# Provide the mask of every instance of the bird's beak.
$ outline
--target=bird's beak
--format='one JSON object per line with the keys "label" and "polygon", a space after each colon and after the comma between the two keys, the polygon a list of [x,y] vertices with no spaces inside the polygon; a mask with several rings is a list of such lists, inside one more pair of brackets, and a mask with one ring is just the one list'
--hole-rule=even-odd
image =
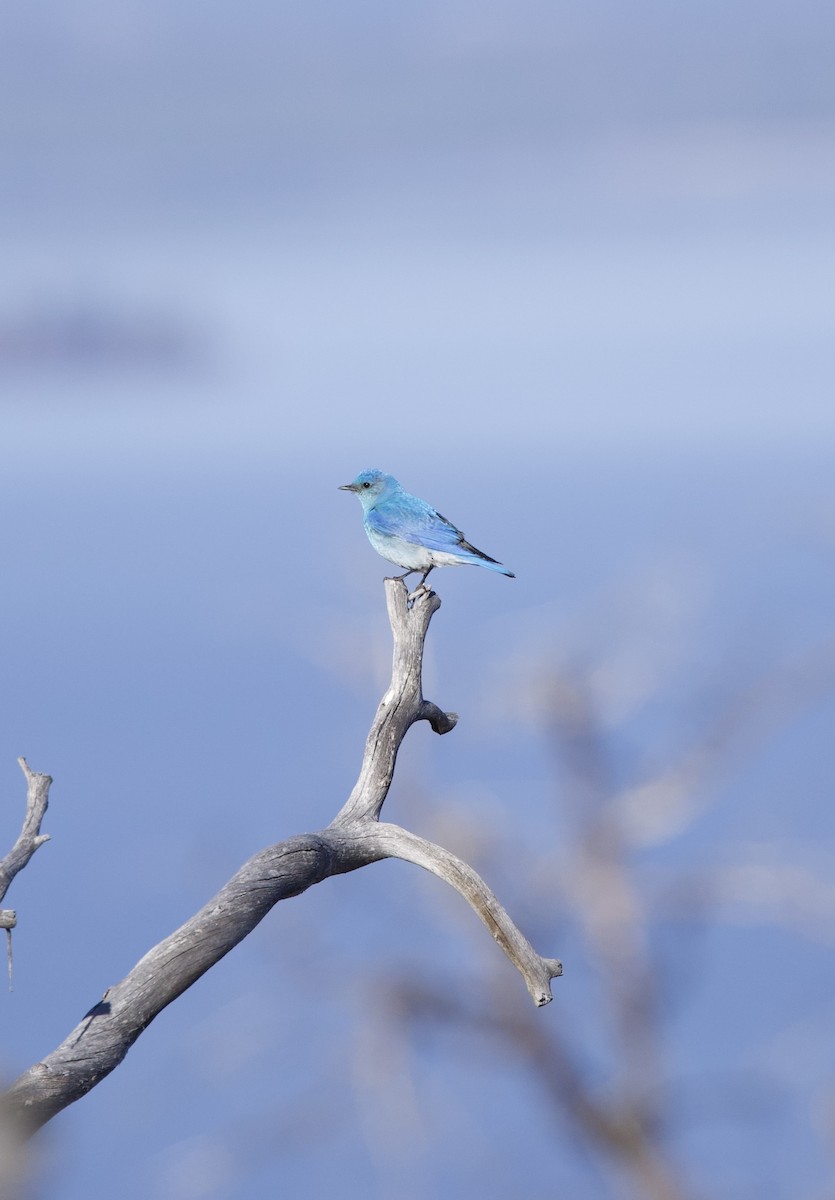
{"label": "bird's beak", "polygon": [[343,485],[339,485],[338,490],[345,490],[354,492],[357,490],[355,484],[350,483]]}

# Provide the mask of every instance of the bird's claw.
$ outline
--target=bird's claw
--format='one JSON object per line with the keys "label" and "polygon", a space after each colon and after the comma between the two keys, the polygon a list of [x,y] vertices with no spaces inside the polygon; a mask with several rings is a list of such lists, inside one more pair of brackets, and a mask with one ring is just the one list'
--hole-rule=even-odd
{"label": "bird's claw", "polygon": [[410,608],[414,606],[415,601],[423,595],[428,595],[431,590],[424,582],[421,582],[415,590],[407,595],[407,607]]}

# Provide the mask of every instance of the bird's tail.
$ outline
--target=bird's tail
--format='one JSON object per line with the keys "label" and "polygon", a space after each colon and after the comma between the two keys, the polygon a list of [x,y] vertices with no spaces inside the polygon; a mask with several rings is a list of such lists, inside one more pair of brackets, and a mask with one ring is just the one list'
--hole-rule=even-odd
{"label": "bird's tail", "polygon": [[510,578],[516,578],[515,573],[503,566],[503,564],[491,559],[487,560],[480,558],[475,560],[478,565],[493,570]]}
{"label": "bird's tail", "polygon": [[473,556],[474,564],[493,570],[506,576],[511,578],[515,578],[515,574],[499,562],[478,549],[462,538],[460,545],[460,549],[465,551]]}

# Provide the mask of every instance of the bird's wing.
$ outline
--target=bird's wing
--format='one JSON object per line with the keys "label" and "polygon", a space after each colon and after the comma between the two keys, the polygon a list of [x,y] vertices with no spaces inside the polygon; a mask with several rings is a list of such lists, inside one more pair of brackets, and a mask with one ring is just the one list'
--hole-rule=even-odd
{"label": "bird's wing", "polygon": [[404,504],[388,502],[371,509],[366,515],[366,524],[377,533],[402,539],[407,542],[443,552],[455,552],[461,545],[469,549],[462,532],[424,502]]}

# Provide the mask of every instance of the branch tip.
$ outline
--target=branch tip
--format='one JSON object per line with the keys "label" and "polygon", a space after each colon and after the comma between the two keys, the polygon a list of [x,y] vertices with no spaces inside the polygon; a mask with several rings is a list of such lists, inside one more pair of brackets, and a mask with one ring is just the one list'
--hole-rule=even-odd
{"label": "branch tip", "polygon": [[450,732],[458,722],[459,717],[457,713],[451,712],[445,712],[432,702],[424,700],[421,704],[418,717],[420,719],[428,721],[433,731],[440,735]]}
{"label": "branch tip", "polygon": [[27,781],[30,786],[37,781],[41,782],[47,786],[51,785],[53,781],[52,777],[39,772],[33,771],[29,766],[27,761],[24,756],[19,756],[17,760],[20,767]]}
{"label": "branch tip", "polygon": [[441,601],[436,592],[428,588],[411,593],[404,580],[397,577],[387,577],[384,581],[387,604],[392,625],[394,625],[395,620],[422,619],[428,624],[430,618],[441,606]]}
{"label": "branch tip", "polygon": [[563,967],[561,961],[557,959],[541,958],[540,963],[544,970],[546,977],[544,981],[539,978],[529,982],[528,987],[529,992],[537,1007],[543,1007],[552,1001],[553,997],[550,985],[551,980],[563,975]]}

